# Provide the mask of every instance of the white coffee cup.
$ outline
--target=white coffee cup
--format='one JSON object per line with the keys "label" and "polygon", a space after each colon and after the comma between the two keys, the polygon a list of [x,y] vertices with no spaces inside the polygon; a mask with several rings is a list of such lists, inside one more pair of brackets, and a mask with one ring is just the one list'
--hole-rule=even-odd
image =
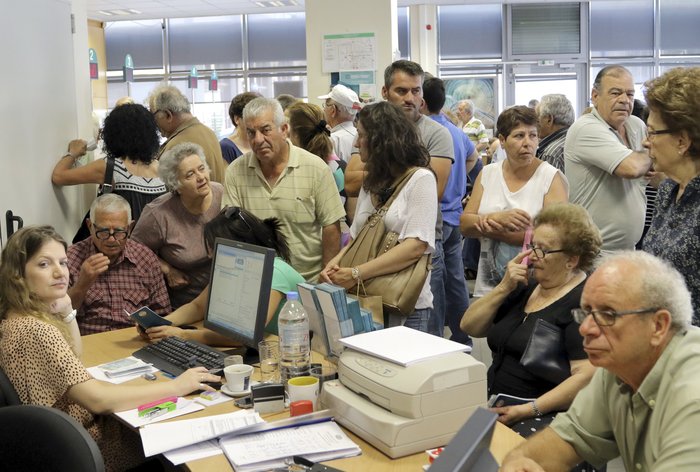
{"label": "white coffee cup", "polygon": [[301,377],[295,377],[288,380],[288,393],[290,404],[297,401],[303,400],[307,400],[311,401],[315,411],[320,389],[320,383],[318,378],[310,376],[303,376]]}
{"label": "white coffee cup", "polygon": [[253,372],[253,367],[245,364],[236,364],[225,367],[224,372],[227,388],[232,392],[242,392],[247,391],[250,387],[250,379]]}

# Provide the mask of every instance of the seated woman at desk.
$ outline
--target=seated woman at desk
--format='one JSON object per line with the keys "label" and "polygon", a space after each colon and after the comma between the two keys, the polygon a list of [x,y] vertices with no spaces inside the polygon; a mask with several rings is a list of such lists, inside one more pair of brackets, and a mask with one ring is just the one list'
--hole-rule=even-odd
{"label": "seated woman at desk", "polygon": [[[275,218],[269,218],[262,221],[251,213],[239,207],[226,207],[212,220],[204,226],[204,243],[210,253],[214,250],[215,238],[219,237],[270,248],[276,251],[268,310],[266,331],[276,335],[278,314],[286,299],[286,292],[297,291],[297,284],[304,282],[303,278],[289,263],[289,249],[283,235],[280,231],[280,222]],[[232,340],[207,329],[190,330],[177,327],[204,320],[209,293],[209,285],[193,301],[180,307],[165,318],[173,322],[173,326],[161,326],[150,328],[142,335],[150,340],[157,340],[164,337],[176,336],[210,345],[223,346],[232,345]]]}
{"label": "seated woman at desk", "polygon": [[0,269],[0,365],[15,388],[22,403],[47,406],[62,410],[81,423],[97,443],[102,453],[107,470],[125,470],[145,461],[139,437],[112,417],[103,415],[132,408],[167,396],[183,396],[197,390],[214,390],[203,382],[219,382],[221,377],[209,374],[204,367],[191,368],[172,381],[151,383],[147,385],[115,385],[92,378],[80,361],[81,341],[70,299],[67,294],[69,276],[65,241],[51,226],[30,226],[19,230],[9,239],[2,253]]}
{"label": "seated woman at desk", "polygon": [[[571,310],[580,306],[580,299],[586,276],[599,252],[602,243],[599,232],[584,208],[571,204],[554,204],[541,210],[534,221],[534,233],[530,249],[519,254],[508,263],[504,278],[492,291],[472,304],[462,318],[461,327],[464,332],[475,337],[486,337],[494,358],[488,373],[489,394],[505,394],[534,400],[515,406],[495,408],[500,420],[524,436],[532,433],[531,428],[540,429],[548,424],[556,412],[566,410],[579,390],[588,383],[594,371],[583,349],[581,336],[571,314]],[[571,375],[559,384],[543,379],[536,371],[529,371],[519,363],[539,318],[559,327],[562,331]],[[528,278],[528,267],[522,260],[530,257],[532,279]]]}

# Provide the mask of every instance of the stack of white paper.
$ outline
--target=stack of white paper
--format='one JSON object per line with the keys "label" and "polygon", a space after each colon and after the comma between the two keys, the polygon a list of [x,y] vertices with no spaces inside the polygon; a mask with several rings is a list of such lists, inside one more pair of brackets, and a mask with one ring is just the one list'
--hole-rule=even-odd
{"label": "stack of white paper", "polygon": [[347,347],[362,352],[405,366],[427,359],[455,352],[465,351],[470,352],[471,348],[462,344],[402,326],[390,328],[361,334],[341,339],[340,342]]}
{"label": "stack of white paper", "polygon": [[285,460],[295,455],[300,455],[313,462],[317,462],[353,456],[361,454],[361,448],[351,441],[334,421],[326,421],[302,426],[240,436],[227,437],[220,439],[220,445],[236,472],[247,472],[264,471],[279,467],[285,467]]}

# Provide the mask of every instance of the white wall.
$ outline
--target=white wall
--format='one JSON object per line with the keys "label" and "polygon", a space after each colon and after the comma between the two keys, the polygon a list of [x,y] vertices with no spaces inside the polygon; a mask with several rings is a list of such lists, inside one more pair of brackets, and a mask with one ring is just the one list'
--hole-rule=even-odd
{"label": "white wall", "polygon": [[398,33],[396,13],[396,0],[305,0],[306,15],[307,80],[309,103],[321,103],[316,97],[328,93],[331,75],[322,73],[322,41],[324,35],[373,32],[376,38],[377,54],[375,76],[377,88],[377,98],[381,97],[380,93],[384,70],[393,60],[393,51],[398,49]]}
{"label": "white wall", "polygon": [[[0,142],[2,146],[0,157],[0,221],[2,225],[2,241],[6,239],[5,211],[9,210],[23,218],[25,224],[52,224],[67,238],[72,237],[85,210],[83,188],[55,189],[49,180],[55,161],[65,152],[69,140],[78,136],[90,136],[92,126],[90,120],[90,85],[87,70],[87,27],[84,0],[74,0],[73,5],[67,0],[33,0],[29,2],[6,2],[0,21],[0,52],[3,68],[0,78]],[[76,34],[71,33],[71,7],[76,15]]]}

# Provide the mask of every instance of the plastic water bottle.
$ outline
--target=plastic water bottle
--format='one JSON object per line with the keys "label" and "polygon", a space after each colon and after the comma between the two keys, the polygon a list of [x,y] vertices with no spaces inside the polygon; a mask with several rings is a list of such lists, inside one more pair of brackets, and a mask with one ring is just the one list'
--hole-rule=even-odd
{"label": "plastic water bottle", "polygon": [[309,323],[307,314],[299,299],[298,292],[288,292],[286,295],[287,301],[281,310],[278,317],[278,327],[280,351],[280,373],[282,382],[285,386],[289,378],[309,375],[310,361]]}

